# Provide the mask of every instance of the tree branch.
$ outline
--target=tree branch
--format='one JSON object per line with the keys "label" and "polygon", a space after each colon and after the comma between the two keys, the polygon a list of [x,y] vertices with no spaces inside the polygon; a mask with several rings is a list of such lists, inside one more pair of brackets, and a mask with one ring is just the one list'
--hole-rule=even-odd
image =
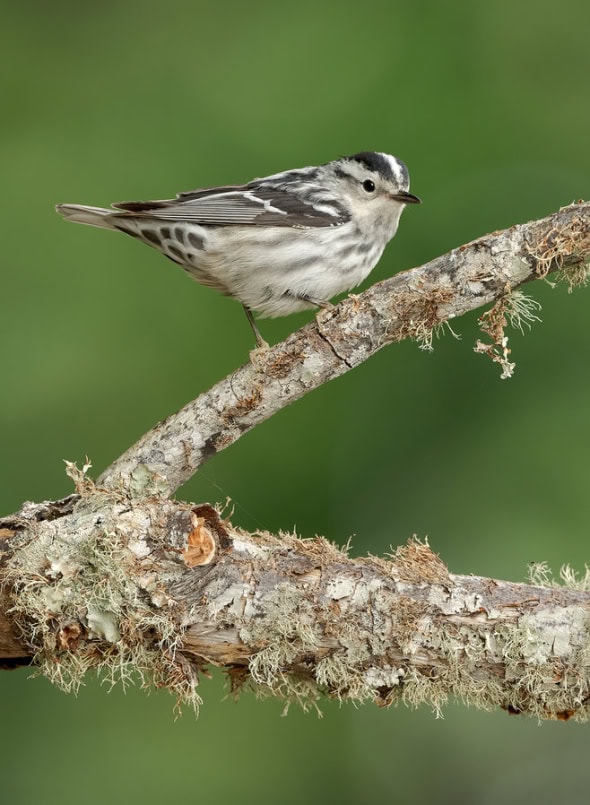
{"label": "tree branch", "polygon": [[96,488],[78,475],[78,498],[68,516],[55,507],[51,519],[38,519],[39,510],[29,509],[0,524],[4,538],[4,587],[11,606],[0,615],[0,658],[33,657],[43,673],[66,690],[76,690],[86,670],[95,668],[115,679],[139,673],[142,680],[170,688],[180,699],[198,707],[197,681],[205,665],[224,667],[234,691],[247,684],[264,694],[307,705],[326,695],[343,700],[373,701],[380,705],[427,702],[438,710],[450,695],[472,705],[549,718],[587,718],[590,706],[590,593],[585,590],[508,583],[472,576],[452,575],[428,546],[412,541],[389,558],[351,558],[324,539],[301,540],[292,535],[248,534],[235,528],[208,505],[192,507],[184,503],[156,498],[133,502]]}
{"label": "tree branch", "polygon": [[503,376],[509,376],[512,366],[503,329],[507,317],[518,319],[522,312],[511,301],[511,294],[517,286],[555,271],[564,272],[572,284],[586,278],[590,241],[590,204],[579,202],[542,219],[487,235],[452,251],[420,267],[396,275],[355,296],[351,296],[267,352],[255,354],[253,362],[248,363],[148,432],[98,478],[99,485],[139,496],[155,491],[168,496],[187,481],[210,457],[229,446],[249,430],[310,391],[357,366],[386,345],[411,337],[428,343],[434,328],[464,313],[496,300],[498,304],[482,325],[491,343],[478,342],[476,349],[486,353],[503,366]]}
{"label": "tree branch", "polygon": [[307,704],[324,695],[388,705],[396,701],[429,702],[437,709],[448,696],[457,696],[470,704],[551,718],[588,717],[590,703],[590,581],[567,578],[566,587],[554,587],[544,575],[539,586],[452,575],[427,546],[412,542],[387,559],[351,558],[322,538],[302,542],[293,535],[247,534],[234,527],[209,505],[194,506],[168,498],[211,455],[232,443],[244,432],[315,387],[359,364],[387,343],[409,337],[427,340],[436,325],[495,299],[497,303],[481,320],[490,343],[477,346],[510,371],[504,324],[524,311],[513,289],[527,281],[560,270],[572,285],[585,280],[588,272],[590,205],[579,203],[539,221],[486,236],[425,265],[396,276],[345,302],[241,369],[152,430],[105,472],[96,485],[73,465],[67,465],[77,492],[60,501],[24,504],[20,512],[0,520],[0,657],[6,666],[32,662],[65,690],[76,689],[88,668],[125,680],[134,675],[167,687],[196,707],[200,701],[196,688],[200,672],[209,664],[225,668],[235,690],[248,683],[260,692]]}

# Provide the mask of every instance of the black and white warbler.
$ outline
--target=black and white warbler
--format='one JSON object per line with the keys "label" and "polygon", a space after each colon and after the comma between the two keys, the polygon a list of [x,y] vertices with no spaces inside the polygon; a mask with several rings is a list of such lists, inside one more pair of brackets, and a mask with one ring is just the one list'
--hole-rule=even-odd
{"label": "black and white warbler", "polygon": [[187,271],[197,282],[214,288],[242,302],[260,347],[265,344],[254,322],[252,311],[272,317],[290,314],[311,307],[328,307],[330,298],[359,284],[376,265],[387,243],[394,237],[405,204],[421,203],[419,198],[409,192],[409,176],[405,164],[394,156],[376,152],[363,152],[318,166],[296,169],[253,180],[246,185],[224,186],[179,193],[174,200],[114,203],[112,209],[60,203],[55,209],[68,220],[124,232],[157,249]]}

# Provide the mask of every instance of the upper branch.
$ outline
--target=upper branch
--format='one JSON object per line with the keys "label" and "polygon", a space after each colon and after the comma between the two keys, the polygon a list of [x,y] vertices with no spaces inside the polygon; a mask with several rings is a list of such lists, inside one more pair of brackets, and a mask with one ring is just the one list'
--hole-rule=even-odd
{"label": "upper branch", "polygon": [[[481,237],[425,264],[378,283],[359,295],[350,296],[267,352],[257,354],[253,362],[248,363],[148,432],[98,478],[99,485],[139,496],[153,491],[169,495],[187,481],[209,457],[232,444],[244,433],[311,390],[355,367],[386,345],[409,337],[425,339],[435,326],[495,300],[508,300],[510,292],[521,284],[557,271],[583,272],[590,252],[590,204],[580,202],[539,220]],[[496,319],[485,324],[494,345],[477,345],[506,367],[506,348],[502,338],[503,308]]]}

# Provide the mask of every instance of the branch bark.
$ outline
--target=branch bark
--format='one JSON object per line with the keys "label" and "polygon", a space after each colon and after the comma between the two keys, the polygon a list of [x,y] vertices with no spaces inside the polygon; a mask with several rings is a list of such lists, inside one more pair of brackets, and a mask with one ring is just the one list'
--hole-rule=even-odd
{"label": "branch bark", "polygon": [[573,283],[587,275],[584,266],[590,251],[590,203],[577,203],[545,218],[485,236],[460,247],[420,267],[396,275],[355,296],[351,296],[267,352],[255,354],[252,360],[147,433],[100,476],[99,485],[140,496],[153,491],[169,495],[187,481],[209,458],[234,443],[242,435],[306,393],[354,368],[386,345],[409,337],[428,342],[434,328],[464,313],[496,300],[500,304],[483,325],[491,342],[477,347],[502,364],[505,374],[510,367],[503,328],[510,305],[512,291],[527,282],[556,271],[566,274]]}
{"label": "branch bark", "polygon": [[145,681],[168,687],[183,701],[199,705],[198,674],[209,664],[225,668],[234,691],[248,683],[260,693],[310,705],[325,695],[356,701],[429,703],[438,710],[450,695],[472,705],[549,718],[587,717],[590,705],[590,593],[583,590],[508,583],[472,576],[452,575],[427,545],[411,542],[388,559],[372,557],[353,559],[324,539],[301,540],[292,535],[246,534],[222,519],[214,508],[155,498],[135,501],[98,489],[78,476],[78,497],[65,516],[63,506],[53,508],[48,520],[38,508],[27,509],[3,523],[5,588],[11,607],[0,615],[0,656],[5,659],[32,656],[45,675],[67,690],[76,689],[87,669],[98,669],[116,678],[138,672]]}
{"label": "branch bark", "polygon": [[209,505],[194,506],[168,498],[209,456],[234,442],[240,435],[315,387],[359,364],[385,344],[407,337],[426,339],[438,324],[495,299],[496,305],[481,319],[490,343],[479,347],[506,369],[509,364],[504,329],[507,317],[518,312],[513,290],[526,281],[560,270],[573,284],[586,279],[589,248],[590,205],[579,203],[546,218],[485,237],[352,297],[241,369],[148,433],[94,483],[69,464],[77,492],[60,501],[24,504],[20,512],[0,520],[0,657],[7,666],[32,662],[64,689],[75,689],[89,668],[126,680],[131,673],[175,691],[180,699],[198,705],[197,681],[206,665],[223,666],[236,690],[247,682],[260,692],[307,704],[324,695],[388,705],[395,701],[430,702],[436,709],[451,695],[471,704],[552,718],[587,717],[590,698],[590,597],[588,580],[558,588],[549,583],[524,585],[451,574],[429,547],[413,542],[387,559],[352,559],[322,538],[302,542],[293,535],[247,534],[235,528]]}

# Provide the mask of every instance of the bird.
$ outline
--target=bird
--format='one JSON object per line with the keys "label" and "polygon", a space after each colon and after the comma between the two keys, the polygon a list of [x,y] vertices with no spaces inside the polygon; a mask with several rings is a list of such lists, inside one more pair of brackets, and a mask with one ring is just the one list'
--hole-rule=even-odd
{"label": "bird", "polygon": [[263,317],[279,317],[310,308],[330,308],[332,298],[357,286],[369,275],[397,230],[401,214],[406,205],[422,203],[420,198],[409,192],[409,172],[403,160],[386,153],[366,151],[338,158],[322,165],[293,169],[251,180],[246,184],[211,187],[181,192],[172,199],[112,203],[111,209],[66,203],[55,206],[58,213],[70,221],[123,232],[152,247],[182,267],[193,279],[241,302],[260,349],[268,347],[255,322],[254,312]]}

